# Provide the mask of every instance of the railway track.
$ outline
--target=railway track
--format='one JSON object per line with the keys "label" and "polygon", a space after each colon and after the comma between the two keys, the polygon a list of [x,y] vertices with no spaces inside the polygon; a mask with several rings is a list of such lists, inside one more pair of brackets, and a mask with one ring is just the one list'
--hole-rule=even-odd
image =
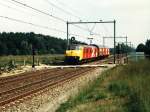
{"label": "railway track", "polygon": [[96,60],[85,64],[91,65],[95,65],[107,63],[113,62],[113,56],[111,56],[100,60]]}
{"label": "railway track", "polygon": [[[4,107],[9,104],[14,103],[28,96],[33,95],[37,93],[46,89],[47,88],[49,88],[58,84],[60,84],[68,80],[70,80],[80,76],[83,74],[93,70],[93,68],[75,68],[77,69],[70,68],[60,69],[55,68],[51,69],[47,69],[33,72],[21,73],[23,74],[13,76],[5,77],[0,78],[0,107]],[[98,64],[107,63],[111,61],[113,61],[113,56],[110,57],[103,60],[92,62],[89,63],[91,64]]]}
{"label": "railway track", "polygon": [[[6,78],[4,82],[3,80],[0,84],[0,91],[5,91],[5,87],[6,89],[7,90],[13,88],[13,85],[15,85],[15,87],[25,86],[26,85],[31,83],[32,81],[32,83],[36,81],[36,82],[44,78],[50,77],[49,76],[54,74],[54,72],[58,74],[61,73],[61,69],[51,69],[49,70],[45,70],[45,72],[43,71],[38,73],[38,72],[33,73],[24,75],[25,76],[19,76],[21,77],[17,76],[11,78],[13,79],[8,78],[6,81]],[[67,72],[69,72],[67,68],[66,71]]]}
{"label": "railway track", "polygon": [[13,76],[2,78],[0,78],[0,98],[0,106],[4,106],[12,102],[18,101],[18,100],[23,98],[29,95],[35,94],[36,93],[40,91],[58,84],[74,78],[77,77],[81,76],[81,75],[90,71],[94,69],[92,68],[77,68],[75,69],[68,68],[64,69],[56,69],[44,70],[36,72],[31,72],[26,74],[26,73],[17,76]]}
{"label": "railway track", "polygon": [[[113,63],[114,61],[114,56],[112,55],[107,58],[93,62],[89,63],[92,64],[100,64],[109,63]],[[121,61],[121,59],[126,58],[126,54],[116,54],[115,59],[116,57],[116,61]]]}

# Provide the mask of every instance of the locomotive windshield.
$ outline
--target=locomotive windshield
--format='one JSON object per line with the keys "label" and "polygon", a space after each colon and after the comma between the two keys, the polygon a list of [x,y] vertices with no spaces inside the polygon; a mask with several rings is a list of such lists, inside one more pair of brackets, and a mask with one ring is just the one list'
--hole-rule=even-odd
{"label": "locomotive windshield", "polygon": [[71,45],[70,48],[70,50],[80,50],[80,46],[78,45]]}

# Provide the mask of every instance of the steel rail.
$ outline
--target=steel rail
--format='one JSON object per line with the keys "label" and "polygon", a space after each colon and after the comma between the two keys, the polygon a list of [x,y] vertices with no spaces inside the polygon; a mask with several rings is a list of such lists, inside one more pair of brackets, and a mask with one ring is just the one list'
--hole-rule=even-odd
{"label": "steel rail", "polygon": [[[2,101],[0,102],[0,106],[6,105],[7,104],[11,102],[14,102],[16,100],[21,99],[25,97],[38,92],[42,90],[50,87],[51,86],[57,85],[58,83],[62,83],[68,80],[76,77],[77,78],[76,76],[80,76],[81,74],[82,73],[78,73],[78,74],[71,75],[70,77],[65,78],[53,83],[46,85],[42,87],[40,87],[34,90],[29,91],[26,93],[24,93],[20,95],[18,95],[14,97],[8,99],[4,101]],[[83,71],[82,74],[84,73],[86,73],[94,69],[92,67],[91,69],[87,71]]]}

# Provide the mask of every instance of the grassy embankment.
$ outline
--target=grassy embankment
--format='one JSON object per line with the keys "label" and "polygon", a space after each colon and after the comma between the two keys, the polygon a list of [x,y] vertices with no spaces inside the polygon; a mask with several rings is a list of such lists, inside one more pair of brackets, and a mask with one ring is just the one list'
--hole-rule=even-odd
{"label": "grassy embankment", "polygon": [[67,102],[63,103],[57,111],[58,112],[109,112],[150,112],[150,61],[146,60],[146,61],[133,62],[127,65],[123,66],[116,66],[118,67],[112,69],[105,72],[95,81],[91,84],[90,84],[82,90],[80,91],[78,95],[74,97],[69,99]]}

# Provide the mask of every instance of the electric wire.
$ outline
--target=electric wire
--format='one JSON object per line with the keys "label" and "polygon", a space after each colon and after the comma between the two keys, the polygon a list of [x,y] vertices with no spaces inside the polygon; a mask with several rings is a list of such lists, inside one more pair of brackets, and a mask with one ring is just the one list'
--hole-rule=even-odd
{"label": "electric wire", "polygon": [[111,34],[107,28],[104,24],[102,24],[105,31],[111,36]]}
{"label": "electric wire", "polygon": [[35,11],[46,15],[56,19],[63,22],[65,22],[67,21],[63,19],[55,16],[51,14],[50,14],[38,9],[31,6],[23,3],[15,0],[10,0],[16,3],[24,6],[25,7],[27,7]]}
{"label": "electric wire", "polygon": [[[63,9],[57,6],[53,3],[48,0],[45,0],[46,2],[60,10],[63,11],[63,12],[73,16],[79,19],[80,21],[81,19],[81,18]],[[74,24],[72,25],[83,30],[88,31],[88,29],[82,27]]]}
{"label": "electric wire", "polygon": [[[77,12],[77,11],[70,7],[64,3],[58,0],[54,0],[58,2],[57,3],[61,4],[63,7],[68,7],[70,11],[71,9],[73,12]],[[76,26],[77,26],[77,27],[82,29],[83,30],[89,31],[88,27],[86,28],[81,27],[77,25],[73,25]],[[80,16],[75,16],[78,17],[79,20],[81,21],[82,20]],[[47,1],[48,1],[49,0],[47,0]],[[79,13],[80,12],[78,12],[78,13]]]}
{"label": "electric wire", "polygon": [[0,5],[9,9],[12,9],[16,11],[17,12],[23,13],[24,14],[25,13],[30,15],[35,16],[35,15],[27,12],[19,9],[18,11],[18,9],[7,5],[2,3],[0,3]]}
{"label": "electric wire", "polygon": [[[67,21],[64,20],[64,19],[54,16],[52,14],[47,13],[43,11],[35,8],[31,6],[15,0],[11,0],[12,2],[15,2],[15,3],[19,4],[25,7],[32,9],[33,10],[42,14],[43,14],[54,18],[58,20],[66,23]],[[41,27],[41,28],[46,28],[49,29],[47,26],[41,26],[41,25],[37,25],[29,22],[25,22],[21,20],[18,20],[19,21],[23,23],[27,23],[34,26]],[[74,26],[79,28],[83,30],[84,30],[89,32],[89,30],[85,28],[79,26],[74,24],[72,24]],[[9,18],[9,17],[4,17],[4,16],[1,16],[1,18],[3,17],[3,18],[12,19],[12,20],[17,21],[17,19]],[[80,35],[76,35],[76,36],[80,36]],[[61,32],[64,32],[64,31],[61,31]],[[75,34],[72,34],[72,35],[75,35]],[[70,34],[71,35],[71,34]]]}
{"label": "electric wire", "polygon": [[[64,7],[68,7],[70,11],[71,9],[72,12],[79,13],[79,12],[69,6],[62,2],[58,0],[55,0],[55,1]],[[82,17],[77,16],[80,18]]]}
{"label": "electric wire", "polygon": [[10,3],[18,7],[24,8],[18,4],[16,4],[12,1],[8,0],[4,0],[5,2]]}
{"label": "electric wire", "polygon": [[77,16],[73,14],[68,11],[64,10],[63,8],[59,7],[53,3],[48,0],[43,0],[46,2],[50,5],[65,13],[73,16],[76,18],[79,18],[77,19],[81,20],[80,17]]}
{"label": "electric wire", "polygon": [[[45,26],[39,25],[34,23],[28,22],[21,20],[9,17],[5,16],[1,16],[0,14],[0,18],[8,19],[9,20],[17,22],[31,25],[35,27],[41,28],[49,30],[57,31],[58,32],[65,33],[66,35],[67,32],[54,28],[52,28]],[[73,34],[74,33],[69,33],[69,35],[77,36],[81,37],[85,37],[83,35]]]}
{"label": "electric wire", "polygon": [[[39,19],[42,20],[38,17],[42,17],[39,15],[37,15],[33,13],[33,14],[23,10],[15,8],[11,6],[6,5],[2,3],[0,3],[0,5],[9,9],[16,10],[14,11],[18,12],[22,14],[26,14],[25,13],[36,18],[38,21]],[[19,5],[14,4],[15,3],[9,2],[11,3],[14,5],[18,6]],[[22,8],[23,7],[19,6],[20,7]],[[46,19],[45,17],[44,19]]]}
{"label": "electric wire", "polygon": [[39,25],[34,23],[28,22],[21,20],[9,17],[5,16],[0,16],[0,18],[8,19],[9,20],[17,22],[31,25],[37,27],[46,29],[55,31],[65,33],[67,32],[57,29],[53,28],[46,27],[48,26]]}
{"label": "electric wire", "polygon": [[[6,7],[10,9],[12,9],[16,11],[18,11],[17,9],[9,6],[2,3],[0,3],[1,6]],[[19,11],[21,12],[22,12],[24,11]]]}
{"label": "electric wire", "polygon": [[[38,12],[46,15],[54,18],[61,21],[66,23],[67,21],[61,18],[57,17],[45,12],[40,10],[28,5],[21,2],[14,0],[10,0],[16,3],[24,6],[29,8]],[[77,25],[73,24],[73,26],[75,26],[83,30],[85,30],[89,32],[88,29],[86,29]]]}

